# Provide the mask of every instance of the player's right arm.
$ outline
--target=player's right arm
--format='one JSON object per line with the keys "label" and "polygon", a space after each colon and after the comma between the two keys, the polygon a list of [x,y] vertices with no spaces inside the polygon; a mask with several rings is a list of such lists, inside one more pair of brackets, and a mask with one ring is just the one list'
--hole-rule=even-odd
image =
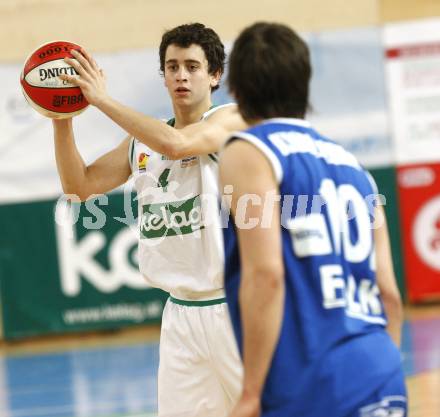
{"label": "player's right arm", "polygon": [[392,258],[390,246],[389,238],[385,216],[382,206],[377,206],[376,209],[375,217],[381,226],[375,228],[374,233],[376,252],[376,267],[377,281],[387,317],[388,321],[387,330],[391,337],[398,347],[400,347],[401,335],[401,331],[403,320],[403,312],[402,303],[393,268]]}
{"label": "player's right arm", "polygon": [[82,50],[82,54],[72,50],[76,60],[66,58],[66,62],[73,66],[80,75],[79,79],[62,73],[59,77],[63,80],[80,87],[85,97],[90,104],[95,106],[127,132],[154,151],[167,156],[171,159],[176,160],[191,156],[215,153],[219,151],[232,133],[239,130],[246,129],[248,126],[241,117],[236,105],[227,106],[219,109],[202,122],[194,123],[181,129],[176,129],[154,118],[148,116],[120,103],[109,96],[106,90],[105,76],[94,60],[86,51]]}
{"label": "player's right arm", "polygon": [[131,173],[128,157],[128,150],[131,137],[127,137],[118,147],[104,155],[88,166],[84,162],[76,146],[74,136],[72,124],[72,119],[65,119],[63,120],[53,120],[55,151],[57,167],[64,193],[78,196],[81,201],[85,201],[88,198],[93,195],[106,193],[119,186],[127,181]]}

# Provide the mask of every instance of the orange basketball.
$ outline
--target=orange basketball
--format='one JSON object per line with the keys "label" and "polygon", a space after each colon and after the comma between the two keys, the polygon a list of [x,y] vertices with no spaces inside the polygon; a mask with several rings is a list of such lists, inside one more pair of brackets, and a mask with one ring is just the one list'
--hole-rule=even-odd
{"label": "orange basketball", "polygon": [[52,118],[61,119],[71,117],[79,114],[84,111],[89,104],[81,92],[80,88],[60,79],[58,75],[63,74],[79,76],[75,69],[64,61],[65,57],[73,58],[70,52],[72,49],[81,50],[80,46],[74,43],[65,41],[54,41],[41,46],[30,55],[25,62],[20,81],[24,95],[30,105],[36,110],[43,115]]}

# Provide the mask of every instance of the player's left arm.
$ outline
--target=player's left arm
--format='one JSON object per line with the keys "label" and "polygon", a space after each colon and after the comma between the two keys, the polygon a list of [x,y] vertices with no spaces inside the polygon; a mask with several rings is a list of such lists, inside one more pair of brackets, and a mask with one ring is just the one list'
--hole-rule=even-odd
{"label": "player's left arm", "polygon": [[[241,263],[241,282],[239,296],[243,335],[244,384],[242,396],[230,417],[257,417],[260,413],[260,398],[264,384],[279,337],[282,321],[284,301],[284,271],[282,255],[279,202],[272,197],[273,209],[271,209],[270,195],[279,195],[278,185],[272,168],[267,158],[255,146],[237,139],[226,147],[221,156],[220,165],[220,175],[222,187],[229,185],[233,186],[231,210],[237,229]],[[260,204],[245,204],[249,195]],[[254,227],[245,227],[248,221],[258,224]],[[260,223],[264,216],[265,220],[264,224]],[[242,212],[246,206],[246,213]]]}
{"label": "player's left arm", "polygon": [[374,230],[375,249],[376,261],[376,278],[380,293],[384,306],[388,321],[387,330],[395,344],[400,348],[403,319],[403,311],[402,302],[396,279],[394,272],[389,237],[385,214],[382,206],[378,205],[375,209],[375,218],[380,224]]}
{"label": "player's left arm", "polygon": [[75,60],[66,58],[66,62],[73,66],[79,74],[79,78],[62,74],[60,78],[80,87],[85,97],[89,103],[95,106],[126,131],[153,150],[167,156],[171,159],[181,159],[185,157],[218,152],[232,132],[246,128],[246,124],[241,117],[235,105],[224,107],[216,111],[205,121],[198,122],[181,129],[176,129],[159,120],[139,112],[118,102],[108,95],[104,73],[99,68],[95,60],[83,49],[80,53],[72,50]]}

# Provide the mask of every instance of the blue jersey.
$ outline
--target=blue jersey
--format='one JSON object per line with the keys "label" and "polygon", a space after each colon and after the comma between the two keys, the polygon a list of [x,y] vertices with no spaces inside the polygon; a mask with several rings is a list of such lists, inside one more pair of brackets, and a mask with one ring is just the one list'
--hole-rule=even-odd
{"label": "blue jersey", "polygon": [[[278,182],[281,198],[282,247],[285,272],[285,296],[284,315],[280,335],[262,397],[263,417],[293,416],[312,417],[346,416],[383,385],[394,374],[400,371],[400,353],[385,331],[386,319],[375,276],[373,229],[372,225],[376,194],[374,182],[353,156],[339,145],[319,135],[306,121],[294,119],[271,119],[234,136],[251,143],[261,150],[271,163]],[[242,333],[239,308],[238,291],[240,283],[240,264],[236,232],[231,220],[224,232],[226,264],[225,273],[225,285],[232,322],[240,350],[242,349]]]}

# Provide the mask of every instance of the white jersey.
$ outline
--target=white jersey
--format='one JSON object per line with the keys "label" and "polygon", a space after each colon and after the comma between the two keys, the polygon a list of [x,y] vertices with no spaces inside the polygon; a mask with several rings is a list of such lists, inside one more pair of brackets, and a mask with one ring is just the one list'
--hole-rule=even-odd
{"label": "white jersey", "polygon": [[[223,274],[224,254],[218,202],[218,160],[215,154],[188,157],[181,160],[172,160],[154,151],[136,139],[132,139],[129,149],[129,155],[138,201],[139,227],[139,265],[141,273],[151,286],[161,288],[177,298],[188,299],[206,299],[223,297]],[[204,118],[217,108],[205,113]]]}

